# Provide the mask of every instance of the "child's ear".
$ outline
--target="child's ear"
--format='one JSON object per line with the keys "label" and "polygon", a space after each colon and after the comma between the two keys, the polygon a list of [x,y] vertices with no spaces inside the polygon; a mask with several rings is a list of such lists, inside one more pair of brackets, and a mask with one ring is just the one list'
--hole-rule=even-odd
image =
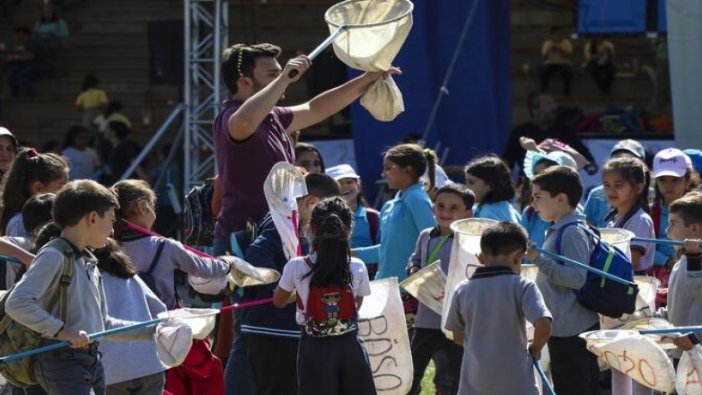
{"label": "child's ear", "polygon": [[481,251],[478,255],[477,257],[479,262],[483,265],[485,265],[487,261],[487,258],[483,252]]}
{"label": "child's ear", "polygon": [[43,193],[44,189],[44,184],[41,182],[37,180],[33,181],[30,186],[30,191],[32,195],[32,196],[37,195]]}
{"label": "child's ear", "polygon": [[313,195],[308,195],[305,199],[303,203],[309,212],[311,213],[315,206],[320,200],[319,198]]}
{"label": "child's ear", "polygon": [[640,195],[643,192],[644,188],[644,184],[640,183],[638,184],[637,184],[635,189],[636,195]]}
{"label": "child's ear", "polygon": [[86,217],[89,224],[95,224],[97,221],[99,215],[98,214],[96,211],[91,211],[93,212],[88,213]]}
{"label": "child's ear", "polygon": [[692,238],[702,238],[702,224],[698,223],[695,222],[690,225],[690,229],[691,233],[695,236]]}

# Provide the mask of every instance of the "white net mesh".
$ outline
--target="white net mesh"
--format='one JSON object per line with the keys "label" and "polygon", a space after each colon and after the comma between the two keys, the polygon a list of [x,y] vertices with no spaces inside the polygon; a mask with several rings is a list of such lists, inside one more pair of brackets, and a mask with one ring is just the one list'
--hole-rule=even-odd
{"label": "white net mesh", "polygon": [[[335,32],[342,25],[348,29],[332,43],[336,56],[350,67],[364,71],[387,71],[401,48],[408,35],[412,25],[412,14],[413,4],[407,0],[348,0],[335,5],[327,10],[325,17],[331,33]],[[405,110],[402,95],[391,77],[387,76],[374,84],[361,99],[361,103],[377,120],[390,121]]]}

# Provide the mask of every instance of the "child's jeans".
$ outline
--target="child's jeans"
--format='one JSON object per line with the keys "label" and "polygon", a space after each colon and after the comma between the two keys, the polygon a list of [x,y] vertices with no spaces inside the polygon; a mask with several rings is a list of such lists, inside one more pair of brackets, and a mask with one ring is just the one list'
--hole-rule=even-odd
{"label": "child's jeans", "polygon": [[100,355],[98,351],[98,343],[91,343],[87,349],[79,349],[65,348],[36,355],[34,359],[33,368],[38,383],[51,395],[105,395],[105,377]]}

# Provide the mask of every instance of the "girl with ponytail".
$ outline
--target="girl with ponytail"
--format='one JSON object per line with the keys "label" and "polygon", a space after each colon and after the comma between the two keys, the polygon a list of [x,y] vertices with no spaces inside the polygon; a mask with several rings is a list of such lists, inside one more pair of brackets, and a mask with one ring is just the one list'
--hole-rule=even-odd
{"label": "girl with ponytail", "polygon": [[18,153],[9,171],[5,175],[0,218],[0,234],[7,236],[27,237],[28,235],[24,227],[21,211],[25,202],[35,195],[46,193],[55,193],[68,182],[69,165],[61,156],[51,153],[39,153],[33,148],[26,148]]}
{"label": "girl with ponytail", "polygon": [[292,302],[291,296],[297,295],[297,309],[296,320],[303,328],[298,350],[298,393],[309,394],[376,394],[375,387],[366,349],[358,337],[357,314],[364,296],[370,295],[369,279],[364,263],[350,255],[349,238],[353,222],[353,214],[342,198],[332,197],[319,202],[313,209],[309,224],[312,252],[309,256],[292,258],[285,266],[278,285],[274,292],[273,304],[280,309]]}
{"label": "girl with ponytail", "polygon": [[[435,189],[435,156],[431,155],[431,151],[414,144],[400,144],[389,149],[385,154],[383,174],[390,189],[398,190],[395,198],[383,204],[380,215],[380,242],[372,246],[353,249],[353,253],[365,262],[378,262],[378,271],[375,278],[380,279],[396,276],[400,282],[407,276],[406,268],[420,232],[436,225],[432,210],[432,203],[426,191]],[[419,179],[428,169],[429,181],[426,190]]]}

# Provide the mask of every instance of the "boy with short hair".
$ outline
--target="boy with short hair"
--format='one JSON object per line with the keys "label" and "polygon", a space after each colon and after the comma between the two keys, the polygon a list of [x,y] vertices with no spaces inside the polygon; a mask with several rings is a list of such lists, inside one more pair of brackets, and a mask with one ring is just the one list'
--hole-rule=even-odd
{"label": "boy with short hair", "polygon": [[[587,271],[540,255],[531,248],[526,255],[539,269],[536,282],[553,317],[552,335],[548,342],[555,391],[560,394],[599,394],[599,370],[596,356],[587,350],[585,341],[578,336],[580,333],[599,329],[599,319],[597,313],[582,306],[576,299],[576,292],[584,286],[587,276]],[[585,218],[575,213],[583,192],[582,182],[576,170],[563,166],[555,166],[547,169],[532,180],[532,206],[543,220],[552,223],[547,232],[543,247],[544,249],[585,264],[589,263],[594,246],[594,242],[586,232]],[[560,251],[557,251],[556,240],[562,234]]]}
{"label": "boy with short hair", "polygon": [[[113,232],[114,210],[118,207],[117,198],[110,190],[91,180],[80,180],[67,183],[56,195],[53,208],[54,221],[62,230],[60,238],[72,254],[67,254],[53,241],[41,249],[26,273],[11,292],[6,304],[6,312],[13,320],[41,334],[48,343],[67,341],[71,347],[36,355],[33,362],[34,375],[41,386],[53,395],[77,395],[100,394],[105,392],[104,373],[98,351],[98,342],[90,340],[89,334],[103,331],[107,328],[120,327],[134,323],[113,318],[108,315],[104,292],[97,267],[97,260],[87,248],[99,248],[105,245],[107,237]],[[67,290],[67,303],[61,315],[61,302],[50,304],[57,297],[59,285],[66,280],[63,270],[64,262],[67,257],[73,257],[73,270]],[[113,336],[116,340],[147,340],[153,335],[153,327]],[[58,319],[63,314],[67,320]]]}
{"label": "boy with short hair", "polygon": [[[533,358],[538,360],[542,349],[549,337],[551,329],[551,315],[537,286],[531,281],[520,276],[521,263],[527,249],[527,234],[518,224],[503,221],[487,228],[482,234],[480,243],[481,249],[479,260],[485,266],[477,268],[473,276],[457,286],[444,328],[453,332],[454,341],[464,347],[459,394],[539,394],[533,367]],[[534,325],[534,340],[527,346],[526,319]]]}
{"label": "boy with short hair", "polygon": [[[698,192],[690,192],[683,197],[672,202],[669,208],[669,221],[667,231],[670,240],[684,240],[685,245],[677,251],[678,260],[673,267],[670,277],[668,292],[668,306],[660,309],[657,314],[667,319],[676,327],[698,325],[702,322],[702,251],[700,247],[702,236],[702,194]],[[702,340],[702,332],[684,334],[674,339],[674,343],[682,350],[689,350]]]}
{"label": "boy with short hair", "polygon": [[[447,338],[441,330],[441,316],[420,302],[415,319],[411,342],[412,357],[414,376],[410,394],[418,394],[421,389],[421,383],[426,367],[433,356],[438,355],[435,359],[436,372],[435,379],[437,393],[455,394],[460,374],[461,355],[463,351]],[[414,252],[410,258],[408,268],[409,275],[438,260],[444,275],[448,273],[453,241],[453,232],[450,227],[451,223],[458,220],[472,217],[472,209],[475,199],[472,191],[462,184],[451,183],[436,189],[433,212],[438,224],[436,226],[424,229],[419,235]]]}

